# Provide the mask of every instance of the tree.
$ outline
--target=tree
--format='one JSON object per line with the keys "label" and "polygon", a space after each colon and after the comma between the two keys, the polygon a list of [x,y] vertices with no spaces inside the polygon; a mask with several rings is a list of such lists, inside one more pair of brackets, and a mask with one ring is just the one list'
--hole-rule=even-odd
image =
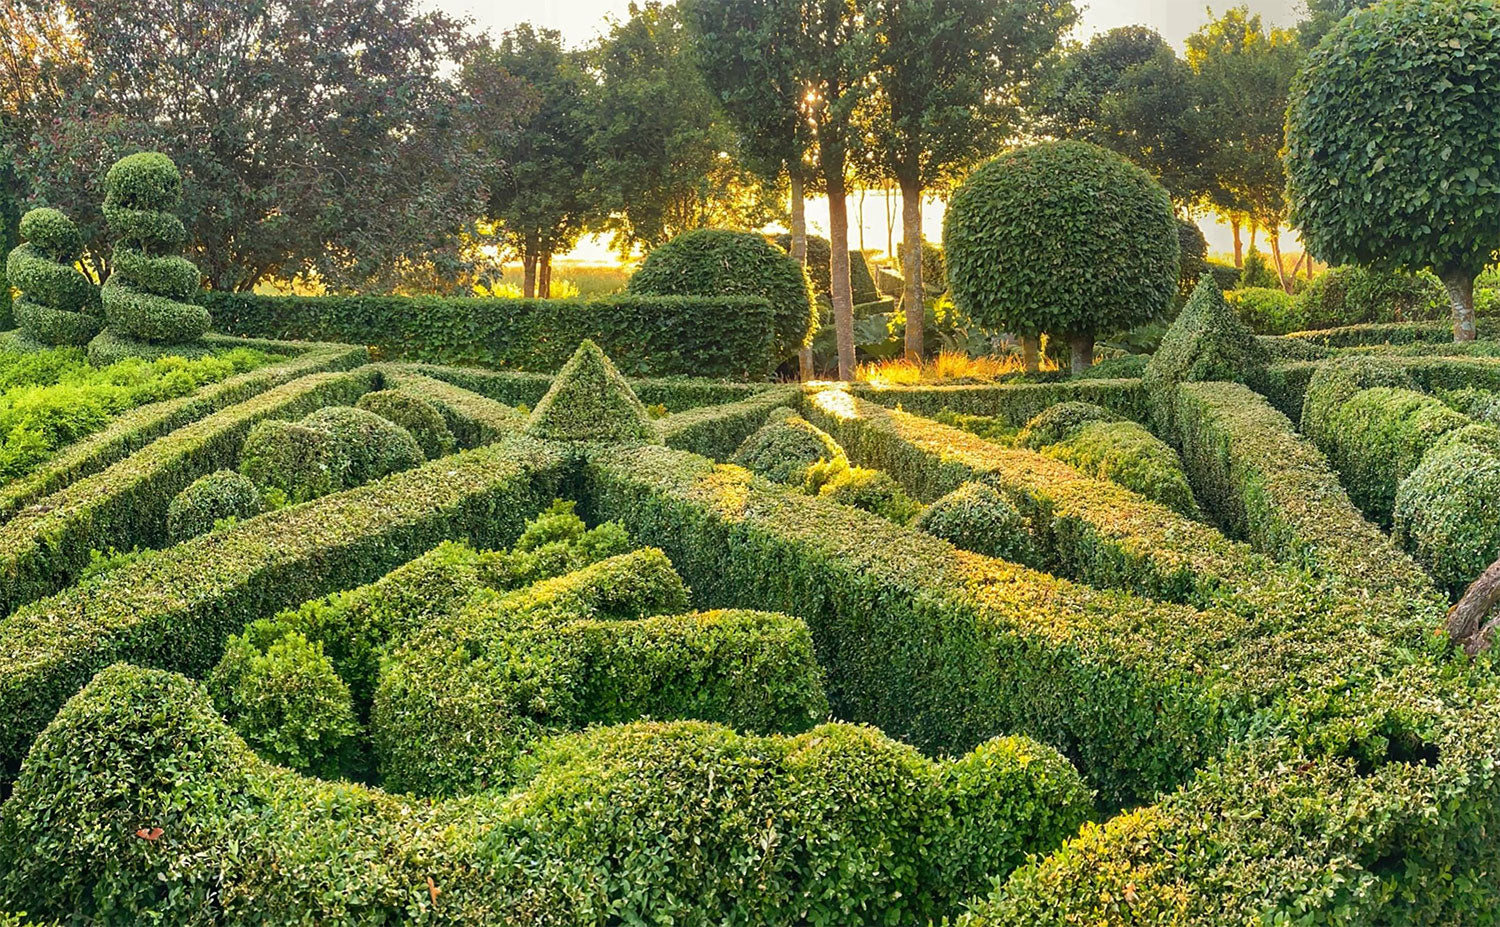
{"label": "tree", "polygon": [[1287,122],[1286,158],[1292,221],[1301,228],[1311,252],[1324,261],[1416,270],[1430,267],[1443,282],[1451,301],[1455,341],[1475,339],[1474,278],[1495,256],[1500,240],[1500,80],[1500,10],[1487,0],[1384,0],[1341,21],[1322,41],[1295,82]]}
{"label": "tree", "polygon": [[1300,42],[1303,48],[1312,49],[1340,21],[1351,12],[1369,6],[1371,0],[1304,0],[1306,17],[1296,25]]}
{"label": "tree", "polygon": [[628,20],[617,22],[589,58],[597,77],[592,144],[596,152],[591,175],[607,213],[602,226],[613,232],[616,248],[626,255],[638,245],[648,250],[688,230],[711,227],[758,228],[774,217],[775,207],[763,182],[739,162],[737,137],[693,60],[691,45],[676,8],[652,2],[630,5]]}
{"label": "tree", "polygon": [[597,198],[587,179],[593,163],[591,98],[592,84],[581,55],[563,49],[560,33],[523,24],[504,34],[494,47],[477,50],[466,62],[461,82],[473,96],[484,94],[496,85],[517,81],[525,88],[525,105],[512,123],[491,126],[477,135],[484,168],[487,217],[498,223],[504,240],[522,256],[524,296],[550,296],[550,267],[552,255],[570,249],[599,213]]}
{"label": "tree", "polygon": [[876,92],[870,97],[868,147],[880,170],[898,183],[901,191],[906,318],[905,350],[909,359],[919,360],[923,354],[924,296],[922,284],[921,205],[924,189],[971,165],[1013,133],[1021,87],[1078,16],[1070,0],[1017,0],[999,5],[990,0],[871,0],[865,19],[873,40]]}
{"label": "tree", "polygon": [[1067,336],[1075,374],[1090,366],[1097,331],[1124,328],[1152,319],[1170,305],[1177,289],[1180,254],[1176,218],[1166,191],[1144,171],[1119,155],[1089,143],[1066,141],[1038,144],[1001,155],[971,174],[953,195],[945,220],[944,239],[948,278],[956,307],[982,325],[1034,336],[1046,332]]}
{"label": "tree", "polygon": [[2,97],[21,137],[21,168],[34,184],[32,195],[77,217],[101,268],[106,263],[99,209],[102,170],[121,155],[149,148],[172,156],[188,179],[186,208],[191,253],[215,289],[247,289],[269,274],[312,273],[333,285],[359,285],[396,260],[453,246],[456,234],[478,213],[478,185],[456,89],[443,73],[469,41],[460,25],[438,14],[420,13],[414,0],[68,0],[35,6],[61,10],[62,36],[36,46],[43,50],[65,41],[76,59],[72,66],[57,66],[40,50],[27,62],[0,58],[0,86],[21,88]]}
{"label": "tree", "polygon": [[1292,30],[1264,28],[1259,15],[1251,15],[1244,6],[1231,9],[1187,38],[1187,61],[1198,82],[1204,114],[1218,141],[1208,160],[1211,181],[1206,198],[1222,216],[1247,215],[1255,226],[1267,230],[1279,283],[1290,292],[1290,282],[1282,266],[1279,235],[1285,220],[1285,171],[1279,154],[1284,140],[1285,115],[1291,82],[1304,57],[1296,35]]}

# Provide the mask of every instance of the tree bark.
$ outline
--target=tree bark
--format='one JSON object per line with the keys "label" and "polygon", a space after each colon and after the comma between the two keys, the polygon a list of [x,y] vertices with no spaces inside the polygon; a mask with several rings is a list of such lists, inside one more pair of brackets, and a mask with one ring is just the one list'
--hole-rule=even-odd
{"label": "tree bark", "polygon": [[1240,219],[1236,216],[1231,216],[1230,221],[1233,239],[1234,261],[1236,268],[1243,269],[1243,246],[1241,234],[1241,224]]}
{"label": "tree bark", "polygon": [[1040,353],[1039,336],[1031,335],[1021,335],[1020,340],[1022,349],[1023,367],[1025,373],[1038,373],[1040,368]]}
{"label": "tree bark", "polygon": [[837,339],[838,379],[848,382],[853,380],[855,364],[855,349],[853,337],[853,310],[850,266],[846,185],[844,176],[845,158],[842,151],[825,152],[824,176],[829,199],[831,259],[830,264],[832,305]]}
{"label": "tree bark", "polygon": [[1276,265],[1276,270],[1279,284],[1286,293],[1290,294],[1293,289],[1283,268],[1279,238],[1279,228],[1274,227],[1268,230],[1268,236],[1271,243],[1272,254]]}
{"label": "tree bark", "polygon": [[528,245],[523,252],[523,296],[528,299],[535,298],[536,294],[537,272],[537,257],[533,246]]}
{"label": "tree bark", "polygon": [[1095,338],[1095,333],[1091,330],[1083,333],[1076,333],[1069,335],[1069,341],[1071,356],[1071,373],[1076,376],[1084,373],[1092,366]]}
{"label": "tree bark", "polygon": [[1450,269],[1442,273],[1441,278],[1449,296],[1452,309],[1454,342],[1469,342],[1477,339],[1477,326],[1473,298],[1474,279],[1475,275],[1459,269]]}
{"label": "tree bark", "polygon": [[551,269],[552,253],[546,253],[539,258],[538,279],[538,297],[543,298],[551,298]]}
{"label": "tree bark", "polygon": [[924,354],[925,305],[922,274],[922,248],[921,185],[916,179],[902,179],[901,184],[905,289],[906,314],[905,347],[906,360],[919,364]]}
{"label": "tree bark", "polygon": [[1500,559],[1493,563],[1469,587],[1462,598],[1449,610],[1447,618],[1447,629],[1452,639],[1471,655],[1490,648],[1499,616],[1485,620],[1500,599]]}
{"label": "tree bark", "polygon": [[[790,173],[791,255],[805,270],[807,263],[807,242],[805,208],[805,183],[800,170],[792,169]],[[805,382],[816,378],[809,332],[809,343],[800,348],[798,354],[800,379]]]}

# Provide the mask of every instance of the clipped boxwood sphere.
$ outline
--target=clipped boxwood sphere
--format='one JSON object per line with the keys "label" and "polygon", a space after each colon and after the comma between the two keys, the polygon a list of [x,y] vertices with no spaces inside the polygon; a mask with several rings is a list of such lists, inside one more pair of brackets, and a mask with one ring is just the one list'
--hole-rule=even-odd
{"label": "clipped boxwood sphere", "polygon": [[817,321],[809,280],[801,265],[758,233],[713,229],[689,231],[652,250],[627,285],[631,294],[674,296],[761,296],[771,303],[776,331],[773,346],[775,357],[786,358],[805,345]]}
{"label": "clipped boxwood sphere", "polygon": [[337,488],[335,474],[331,465],[332,437],[328,431],[282,420],[269,420],[258,423],[251,429],[242,446],[240,472],[261,488],[279,490],[292,502],[305,501],[325,494]]}
{"label": "clipped boxwood sphere", "polygon": [[1118,416],[1095,404],[1078,401],[1069,401],[1054,404],[1031,418],[1016,439],[1019,446],[1034,450],[1060,442],[1085,425],[1097,422],[1118,422]]}
{"label": "clipped boxwood sphere", "polygon": [[985,483],[969,481],[926,507],[913,523],[914,527],[931,535],[948,541],[958,548],[1018,563],[1036,564],[1038,560],[1028,522],[1016,507],[995,488]]}
{"label": "clipped boxwood sphere", "polygon": [[374,413],[400,426],[410,432],[428,459],[435,459],[452,453],[456,446],[456,441],[443,416],[433,404],[421,398],[393,390],[382,390],[364,394],[356,404],[357,408]]}
{"label": "clipped boxwood sphere", "polygon": [[426,459],[412,434],[399,425],[372,412],[348,406],[330,406],[312,413],[302,420],[305,427],[326,431],[331,437],[330,453],[335,481],[343,488],[351,487],[420,465]]}
{"label": "clipped boxwood sphere", "polygon": [[168,537],[176,543],[211,531],[218,520],[228,518],[247,518],[260,513],[262,505],[261,496],[254,483],[242,474],[227,470],[220,470],[198,479],[173,498],[168,509]]}
{"label": "clipped boxwood sphere", "polygon": [[834,463],[840,469],[847,467],[847,458],[843,450],[831,436],[789,410],[777,409],[769,421],[745,440],[731,461],[769,480],[799,485],[804,482],[810,469],[820,461]]}
{"label": "clipped boxwood sphere", "polygon": [[955,192],[945,217],[944,244],[948,280],[955,305],[983,326],[1024,334],[1056,333],[1073,336],[1126,328],[1157,316],[1169,307],[1178,287],[1180,247],[1178,226],[1167,192],[1144,171],[1118,155],[1089,143],[1066,141],[1034,145],[1003,154],[976,170]]}
{"label": "clipped boxwood sphere", "polygon": [[30,243],[37,252],[57,262],[71,264],[81,257],[83,250],[83,238],[75,223],[59,210],[46,207],[42,207],[28,211],[20,220],[19,231],[21,238]]}
{"label": "clipped boxwood sphere", "polygon": [[1399,543],[1428,570],[1436,582],[1452,595],[1460,595],[1500,554],[1500,470],[1500,455],[1490,448],[1455,442],[1429,451],[1420,464],[1398,487],[1394,509],[1394,535]]}
{"label": "clipped boxwood sphere", "polygon": [[899,483],[885,471],[860,467],[845,467],[820,487],[819,495],[837,502],[878,515],[898,524],[908,524],[922,507],[910,497]]}
{"label": "clipped boxwood sphere", "polygon": [[1415,390],[1417,385],[1402,366],[1386,358],[1357,355],[1335,359],[1320,364],[1309,381],[1305,391],[1300,421],[1301,431],[1321,447],[1327,445],[1327,431],[1333,415],[1356,394],[1366,389],[1380,387]]}
{"label": "clipped boxwood sphere", "polygon": [[10,286],[21,292],[14,305],[14,319],[26,339],[40,346],[85,344],[98,333],[100,326],[99,289],[74,266],[82,252],[82,237],[73,221],[56,209],[40,208],[29,211],[20,221],[19,229],[26,242],[13,249],[6,258],[4,279],[7,306]]}
{"label": "clipped boxwood sphere", "polygon": [[168,211],[176,209],[181,200],[182,184],[181,175],[173,161],[165,155],[155,152],[141,152],[119,159],[108,171],[105,178],[106,204],[112,207],[149,211]]}

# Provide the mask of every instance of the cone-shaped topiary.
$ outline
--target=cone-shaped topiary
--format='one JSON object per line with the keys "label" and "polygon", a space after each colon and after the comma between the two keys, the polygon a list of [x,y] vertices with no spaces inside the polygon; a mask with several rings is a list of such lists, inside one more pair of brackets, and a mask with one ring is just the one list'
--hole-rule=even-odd
{"label": "cone-shaped topiary", "polygon": [[187,301],[198,291],[200,272],[194,264],[174,254],[188,237],[184,225],[173,213],[181,200],[181,177],[172,161],[162,154],[145,152],[124,157],[110,169],[105,179],[106,195],[103,211],[117,242],[112,257],[112,272],[102,291],[108,338],[99,347],[113,359],[139,343],[146,354],[160,354],[160,345],[190,344],[199,340],[211,325],[208,310]]}
{"label": "cone-shaped topiary", "polygon": [[99,291],[74,265],[82,254],[83,242],[76,225],[64,214],[54,209],[40,208],[29,212],[20,220],[20,234],[27,241],[11,251],[6,263],[6,275],[10,284],[22,292],[14,307],[15,318],[24,338],[39,345],[84,345],[99,332]]}
{"label": "cone-shaped topiary", "polygon": [[1263,384],[1270,358],[1268,352],[1225,300],[1222,290],[1212,278],[1206,276],[1200,280],[1191,297],[1164,337],[1158,350],[1147,365],[1143,380],[1159,422],[1170,421],[1171,399],[1177,383],[1197,381],[1234,381],[1255,387]]}
{"label": "cone-shaped topiary", "polygon": [[661,438],[646,409],[628,383],[605,353],[593,341],[585,339],[558,375],[531,415],[525,430],[531,436],[552,440],[659,444]]}

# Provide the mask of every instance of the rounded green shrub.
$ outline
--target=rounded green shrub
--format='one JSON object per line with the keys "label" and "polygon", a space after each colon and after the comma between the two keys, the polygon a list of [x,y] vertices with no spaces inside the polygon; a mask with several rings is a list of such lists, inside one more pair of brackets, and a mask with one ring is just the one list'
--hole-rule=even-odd
{"label": "rounded green shrub", "polygon": [[262,507],[261,495],[252,481],[240,473],[228,470],[220,470],[200,478],[179,493],[169,505],[167,518],[168,538],[175,543],[209,532],[219,520],[230,518],[247,518],[258,514]]}
{"label": "rounded green shrub", "polygon": [[1038,559],[1029,523],[1012,502],[990,485],[980,482],[968,482],[930,504],[915,519],[912,527],[948,541],[959,548],[1017,563],[1036,564]]}
{"label": "rounded green shrub", "polygon": [[770,480],[801,486],[809,476],[809,470],[823,460],[840,469],[847,467],[847,456],[833,438],[790,410],[782,408],[774,410],[766,424],[748,437],[735,452],[732,462]]}
{"label": "rounded green shrub", "polygon": [[1178,296],[1183,300],[1188,299],[1200,278],[1209,273],[1208,250],[1208,243],[1201,229],[1196,221],[1177,217],[1179,247]]}
{"label": "rounded green shrub", "polygon": [[291,768],[326,775],[336,774],[343,746],[357,732],[349,689],[338,675],[320,643],[310,642],[297,631],[285,631],[276,622],[258,621],[229,639],[223,656],[207,680],[214,703],[227,722],[263,757]]}
{"label": "rounded green shrub", "polygon": [[1199,517],[1200,512],[1184,470],[1176,452],[1138,423],[1129,421],[1087,423],[1044,450],[1047,455],[1068,463],[1083,473],[1113,482],[1189,517]]}
{"label": "rounded green shrub", "polygon": [[421,449],[410,432],[398,425],[372,412],[348,406],[329,406],[314,412],[304,418],[301,424],[305,427],[323,431],[331,437],[328,446],[330,468],[336,487],[348,488],[420,465],[424,459]]}
{"label": "rounded green shrub", "polygon": [[210,328],[209,311],[189,301],[199,288],[200,273],[194,264],[172,253],[181,248],[187,237],[186,229],[174,213],[181,201],[181,177],[173,161],[160,153],[144,152],[125,157],[112,166],[105,178],[106,199],[102,210],[116,241],[111,263],[111,275],[101,292],[108,331],[113,337],[112,350],[118,353],[120,343],[140,342],[149,345],[193,343]]}
{"label": "rounded green shrub", "polygon": [[1224,293],[1225,299],[1244,323],[1256,334],[1282,335],[1307,328],[1298,301],[1279,287],[1261,288],[1248,287]]}
{"label": "rounded green shrub", "polygon": [[1451,595],[1457,596],[1500,555],[1500,454],[1494,448],[1456,442],[1429,451],[1415,470],[1399,485],[1394,506],[1394,537]]}
{"label": "rounded green shrub", "polygon": [[906,524],[922,510],[920,504],[911,499],[899,483],[883,470],[849,466],[840,470],[819,487],[819,496],[878,515],[898,524]]}
{"label": "rounded green shrub", "polygon": [[1017,446],[1035,450],[1061,441],[1080,428],[1092,423],[1119,421],[1118,416],[1095,404],[1078,401],[1066,401],[1050,406],[1030,419],[1016,438]]}
{"label": "rounded green shrub", "polygon": [[1090,356],[1095,333],[1126,329],[1162,314],[1171,304],[1179,286],[1179,227],[1166,191],[1147,173],[1115,153],[1085,142],[1065,141],[1028,146],[1001,155],[970,174],[954,194],[946,214],[943,239],[950,287],[956,307],[983,326],[1028,335],[1051,333],[1073,340],[1075,371],[1093,360],[1079,355],[1085,338]]}
{"label": "rounded green shrub", "polygon": [[1321,447],[1325,444],[1332,415],[1357,393],[1365,389],[1379,387],[1414,390],[1417,385],[1402,366],[1388,359],[1363,355],[1338,358],[1319,364],[1309,381],[1304,396],[1299,426],[1303,433]]}
{"label": "rounded green shrub", "polygon": [[1234,381],[1254,386],[1263,382],[1270,361],[1266,349],[1229,306],[1222,291],[1214,281],[1205,278],[1199,284],[1177,318],[1170,327],[1146,368],[1143,379],[1158,420],[1170,421],[1175,385],[1184,382],[1211,381]]}
{"label": "rounded green shrub", "polygon": [[687,232],[651,250],[626,286],[630,294],[670,296],[756,296],[765,298],[772,306],[775,329],[773,356],[786,359],[806,344],[817,321],[808,278],[802,266],[761,234],[717,229],[700,229]]}
{"label": "rounded green shrub", "polygon": [[1376,387],[1359,392],[1333,411],[1319,444],[1339,473],[1352,501],[1374,522],[1389,527],[1398,485],[1417,468],[1424,456],[1446,434],[1470,424],[1470,420],[1433,397],[1411,390]]}
{"label": "rounded green shrub", "polygon": [[1429,272],[1410,273],[1376,269],[1355,265],[1333,267],[1317,277],[1297,297],[1297,307],[1303,330],[1312,330],[1360,324],[1440,320],[1446,318],[1450,311],[1446,294],[1440,281]]}
{"label": "rounded green shrub", "polygon": [[441,412],[431,402],[396,390],[380,390],[363,395],[356,404],[356,408],[371,412],[402,427],[412,435],[427,459],[435,459],[451,453],[456,449],[456,441]]}
{"label": "rounded green shrub", "polygon": [[19,230],[26,242],[12,250],[6,259],[5,276],[9,285],[21,292],[13,307],[14,317],[23,337],[38,345],[84,345],[98,333],[100,326],[99,291],[75,266],[83,251],[82,238],[75,224],[57,209],[41,208],[32,210],[22,217]]}
{"label": "rounded green shrub", "polygon": [[1500,392],[1466,387],[1456,390],[1440,391],[1436,394],[1451,407],[1481,422],[1500,425]]}
{"label": "rounded green shrub", "polygon": [[332,435],[325,430],[282,420],[268,420],[256,424],[247,435],[241,450],[240,472],[260,488],[280,491],[292,502],[305,501],[334,491],[338,485],[332,452]]}

